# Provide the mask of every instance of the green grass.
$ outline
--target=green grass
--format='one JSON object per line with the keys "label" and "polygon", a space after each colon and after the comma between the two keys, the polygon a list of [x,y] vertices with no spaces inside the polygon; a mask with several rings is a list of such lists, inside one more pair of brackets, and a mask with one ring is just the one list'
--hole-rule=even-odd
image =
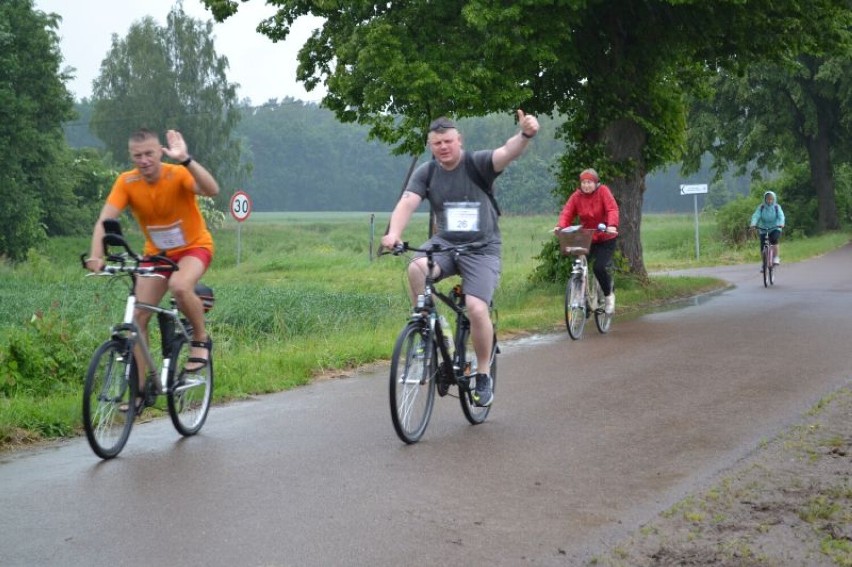
{"label": "green grass", "polygon": [[[203,280],[216,290],[216,306],[210,314],[216,369],[216,401],[225,401],[292,388],[309,382],[318,375],[343,372],[367,363],[388,358],[397,334],[409,314],[404,258],[371,254],[387,224],[388,214],[350,213],[254,213],[246,223],[229,222],[214,234],[217,248],[212,268]],[[86,277],[79,264],[79,254],[88,248],[88,237],[53,239],[20,266],[0,265],[0,447],[22,440],[68,436],[80,432],[80,392],[89,356],[122,316],[126,289],[100,278]],[[498,307],[500,336],[505,337],[521,333],[563,331],[563,284],[533,285],[528,281],[543,243],[552,238],[553,216],[510,217],[500,220],[504,244],[501,283],[495,298]],[[713,264],[757,262],[757,244],[729,251],[714,239],[712,219],[701,219],[701,262],[694,259],[694,223],[691,215],[653,215],[643,219],[643,244],[648,272]],[[721,282],[713,279],[653,277],[644,287],[625,277],[618,280],[618,318],[624,318],[658,304],[718,288]],[[784,242],[782,255],[787,262],[819,254],[848,242],[848,234],[833,234],[808,240]],[[405,236],[418,244],[426,237],[426,216],[418,213]],[[128,229],[130,243],[141,250],[141,236]]]}

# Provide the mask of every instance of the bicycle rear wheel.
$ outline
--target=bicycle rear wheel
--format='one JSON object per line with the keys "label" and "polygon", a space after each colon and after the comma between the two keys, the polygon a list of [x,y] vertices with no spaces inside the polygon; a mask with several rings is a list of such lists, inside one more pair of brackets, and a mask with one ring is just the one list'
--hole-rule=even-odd
{"label": "bicycle rear wheel", "polygon": [[566,287],[565,304],[565,318],[567,330],[570,337],[575,340],[579,340],[582,336],[586,320],[586,306],[585,295],[582,282],[580,278],[572,275],[569,279]]}
{"label": "bicycle rear wheel", "polygon": [[771,263],[768,268],[769,276],[769,281],[770,285],[774,285],[775,281],[775,272],[776,266],[772,263]]}
{"label": "bicycle rear wheel", "polygon": [[420,440],[426,429],[433,409],[435,399],[437,363],[437,351],[431,334],[422,322],[413,321],[407,324],[398,337],[392,355],[389,382],[389,396],[391,416],[394,428],[401,440],[408,444],[413,444]]}
{"label": "bicycle rear wheel", "polygon": [[599,282],[595,278],[595,283],[594,287],[597,298],[597,306],[595,310],[595,320],[598,331],[602,334],[606,334],[610,330],[613,314],[605,312],[605,296]]}
{"label": "bicycle rear wheel", "polygon": [[110,459],[118,455],[127,442],[135,418],[134,403],[138,389],[137,371],[130,343],[123,340],[111,340],[102,344],[96,351],[88,367],[84,387],[82,411],[84,427],[87,439],[94,453],[103,459]]}
{"label": "bicycle rear wheel", "polygon": [[[195,364],[187,362],[191,352],[191,343],[185,339],[179,338],[172,348],[174,349],[167,384],[167,398],[169,415],[175,428],[181,435],[191,436],[199,432],[206,420],[212,399],[214,379],[213,368],[212,347],[207,353],[208,358],[206,364],[197,370],[194,369]],[[189,372],[185,368],[187,364],[191,364],[193,369]]]}
{"label": "bicycle rear wheel", "polygon": [[496,330],[493,335],[490,362],[487,369],[480,365],[475,353],[469,329],[465,335],[463,343],[465,364],[463,374],[470,377],[466,388],[461,385],[459,387],[459,398],[464,415],[471,424],[475,425],[483,422],[487,417],[492,406],[482,407],[475,405],[472,395],[475,385],[475,375],[479,372],[488,373],[492,380],[492,392],[496,391],[497,369],[497,352],[498,354]]}

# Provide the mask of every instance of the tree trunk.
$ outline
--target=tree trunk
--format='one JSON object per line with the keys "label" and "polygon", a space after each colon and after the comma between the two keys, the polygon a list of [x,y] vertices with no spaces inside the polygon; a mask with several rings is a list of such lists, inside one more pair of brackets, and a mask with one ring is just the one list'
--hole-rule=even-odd
{"label": "tree trunk", "polygon": [[621,119],[610,124],[603,133],[606,148],[612,161],[621,167],[622,175],[603,180],[612,190],[619,207],[620,218],[618,248],[629,263],[630,273],[644,280],[648,278],[644,263],[641,236],[641,224],[646,172],[642,151],[646,142],[646,134],[638,124],[631,120]]}
{"label": "tree trunk", "polygon": [[811,180],[817,198],[818,210],[817,227],[820,232],[827,230],[835,230],[840,228],[837,212],[834,179],[830,152],[831,146],[830,138],[831,132],[832,112],[828,102],[823,99],[815,98],[817,113],[817,131],[815,136],[807,137],[806,142]]}

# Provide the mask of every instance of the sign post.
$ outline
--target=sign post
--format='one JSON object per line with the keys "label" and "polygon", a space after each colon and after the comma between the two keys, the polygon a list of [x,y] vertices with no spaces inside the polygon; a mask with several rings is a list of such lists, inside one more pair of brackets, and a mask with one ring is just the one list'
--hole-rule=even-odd
{"label": "sign post", "polygon": [[241,190],[235,192],[230,201],[230,208],[231,214],[238,223],[237,232],[237,256],[236,263],[238,266],[240,262],[241,242],[241,224],[250,216],[252,204],[248,194]]}
{"label": "sign post", "polygon": [[699,231],[698,208],[697,200],[698,194],[704,194],[708,193],[708,184],[682,184],[680,187],[680,195],[693,195],[694,201],[695,234],[695,240],[696,260],[699,260]]}

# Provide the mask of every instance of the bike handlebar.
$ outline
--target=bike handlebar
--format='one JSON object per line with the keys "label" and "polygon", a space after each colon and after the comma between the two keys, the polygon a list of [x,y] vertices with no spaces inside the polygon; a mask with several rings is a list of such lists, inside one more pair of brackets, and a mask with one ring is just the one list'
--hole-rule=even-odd
{"label": "bike handlebar", "polygon": [[[108,232],[103,238],[105,257],[105,264],[102,270],[95,275],[112,275],[123,273],[134,275],[152,275],[160,273],[169,273],[180,270],[178,264],[162,252],[153,255],[141,256],[133,251],[120,232]],[[109,253],[109,246],[124,248],[123,252],[116,254]],[[80,257],[82,268],[87,269],[85,252]],[[142,266],[143,263],[152,263],[156,265]],[[115,262],[112,266],[106,262]]]}
{"label": "bike handlebar", "polygon": [[433,243],[430,248],[421,248],[415,247],[406,242],[398,243],[390,252],[385,252],[385,254],[390,253],[394,255],[400,255],[407,251],[420,252],[428,254],[457,252],[458,253],[463,253],[483,248],[487,245],[486,243],[466,244],[447,246],[443,246],[437,243]]}

